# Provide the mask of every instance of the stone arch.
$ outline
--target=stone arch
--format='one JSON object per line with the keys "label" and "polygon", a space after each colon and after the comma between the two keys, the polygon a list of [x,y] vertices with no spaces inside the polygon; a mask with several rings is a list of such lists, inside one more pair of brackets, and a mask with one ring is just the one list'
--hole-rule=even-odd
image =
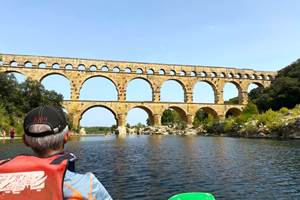
{"label": "stone arch", "polygon": [[186,76],[186,71],[182,70],[179,72],[180,77],[181,76]]}
{"label": "stone arch", "polygon": [[13,67],[18,67],[18,63],[14,60],[10,62],[10,66]]}
{"label": "stone arch", "polygon": [[256,82],[250,82],[247,87],[247,92],[250,93],[250,91],[258,87],[260,88],[264,88],[264,85],[262,83]]}
{"label": "stone arch", "polygon": [[132,109],[137,108],[141,109],[147,113],[148,114],[148,118],[150,122],[151,127],[153,124],[154,126],[154,115],[152,109],[149,108],[149,107],[142,105],[136,105],[138,106],[134,106],[128,109],[127,115],[126,117],[126,121],[127,123],[127,118],[128,114]]}
{"label": "stone arch", "polygon": [[172,76],[175,76],[176,75],[176,71],[174,70],[170,70],[169,74]]}
{"label": "stone arch", "polygon": [[117,98],[119,95],[119,91],[117,85],[115,81],[109,77],[101,75],[94,75],[90,76],[84,79],[81,84],[79,88],[78,89],[79,93],[79,97],[80,99],[81,90],[84,84],[89,80],[93,78],[97,78],[98,77],[103,78],[108,80],[113,84],[117,94]]}
{"label": "stone arch", "polygon": [[46,74],[44,74],[41,78],[40,76],[39,82],[42,82],[43,79],[51,75],[60,75],[64,77],[71,83],[71,79],[70,81],[69,77],[67,77],[64,73],[56,72],[51,72]]}
{"label": "stone arch", "polygon": [[[142,80],[149,84],[151,91],[151,101],[153,101],[154,96],[153,92],[154,94],[154,90],[152,82],[148,79],[143,77],[136,77],[132,79],[127,82],[124,86],[126,93],[126,101],[128,101],[127,98],[128,96],[127,95],[128,87],[130,83],[131,82],[135,80]],[[137,101],[139,101],[138,99]]]}
{"label": "stone arch", "polygon": [[136,74],[143,74],[143,69],[139,68],[136,70]]}
{"label": "stone arch", "polygon": [[200,107],[202,108],[198,109],[198,111],[201,110],[201,109],[209,114],[210,114],[216,119],[220,118],[219,117],[217,111],[216,112],[213,108],[209,107]]}
{"label": "stone arch", "polygon": [[166,110],[171,109],[175,110],[179,115],[184,122],[187,122],[187,114],[186,110],[185,110],[182,108],[178,106],[170,106],[166,108],[167,109],[162,110],[161,116],[163,116],[163,114]]}
{"label": "stone arch", "polygon": [[132,69],[130,67],[126,67],[124,70],[124,73],[132,73]]}
{"label": "stone arch", "polygon": [[43,68],[47,68],[47,64],[44,62],[39,62],[38,64],[38,68],[45,69]]}
{"label": "stone arch", "polygon": [[[45,76],[44,76],[40,79],[40,83],[48,90],[53,90],[63,95],[65,101],[71,99],[71,82],[69,78],[64,75],[63,75],[60,73],[50,73]],[[51,76],[60,76],[58,77],[54,77],[50,78]],[[58,84],[53,85],[53,82]],[[49,78],[51,79],[47,79],[49,80],[46,79]],[[62,78],[64,79],[61,79]],[[66,86],[68,87],[65,87]]]}
{"label": "stone arch", "polygon": [[100,70],[100,71],[104,72],[108,72],[109,70],[108,66],[104,65],[103,65]]}
{"label": "stone arch", "polygon": [[162,90],[165,83],[169,81],[174,81],[180,85],[183,91],[183,102],[186,102],[186,97],[187,89],[183,82],[179,80],[174,78],[170,78],[170,79],[165,80],[162,84],[160,88],[160,93],[162,98],[163,95]]}
{"label": "stone arch", "polygon": [[196,76],[196,72],[195,71],[191,71],[190,74],[191,77],[195,77]]}
{"label": "stone arch", "polygon": [[[233,84],[236,88],[238,92],[238,97],[237,95],[239,102],[242,102],[242,89],[240,84],[239,84],[235,81],[228,81],[224,83],[223,87],[222,91],[223,90],[224,95],[225,97],[225,93],[224,89],[227,83],[229,83]],[[225,101],[225,98],[224,99]]]}
{"label": "stone arch", "polygon": [[82,110],[79,115],[79,118],[77,124],[79,125],[81,120],[83,116],[88,110],[99,107],[102,108],[104,108],[110,111],[113,115],[115,119],[116,125],[119,125],[119,122],[117,116],[117,112],[112,108],[104,105],[98,104],[96,105],[88,106],[82,109]]}
{"label": "stone arch", "polygon": [[117,66],[115,66],[112,70],[113,72],[118,73],[120,72],[120,68]]}
{"label": "stone arch", "polygon": [[69,63],[65,65],[65,69],[68,70],[72,70],[73,69],[73,65]]}
{"label": "stone arch", "polygon": [[60,69],[60,65],[57,63],[53,63],[51,67],[53,68],[51,69]]}
{"label": "stone arch", "polygon": [[233,107],[234,108],[229,108],[225,113],[225,117],[227,118],[231,116],[239,116],[240,115],[242,111],[240,109]]}
{"label": "stone arch", "polygon": [[154,70],[151,68],[152,69],[148,69],[147,72],[148,75],[153,75],[154,74]]}
{"label": "stone arch", "polygon": [[160,74],[158,75],[165,75],[166,73],[164,69],[160,69],[158,73]]}
{"label": "stone arch", "polygon": [[[30,78],[28,75],[22,72],[15,70],[5,70],[7,71],[0,72],[1,73],[9,74],[13,74],[19,83],[25,81],[26,79]],[[19,79],[18,81],[18,76],[14,75],[15,74],[21,75],[19,77],[20,79],[21,77],[21,82]],[[24,77],[24,80],[23,79]]]}
{"label": "stone arch", "polygon": [[96,65],[92,65],[89,67],[89,71],[97,71],[98,69]]}
{"label": "stone arch", "polygon": [[77,70],[81,71],[85,71],[86,69],[85,65],[83,64],[79,64],[77,68]]}
{"label": "stone arch", "polygon": [[211,87],[213,94],[213,102],[210,103],[215,103],[217,99],[216,97],[217,93],[217,89],[215,85],[211,82],[207,80],[200,80],[196,82],[193,86],[193,102],[198,103],[209,103],[207,102],[199,102],[194,100],[196,100],[195,97],[196,97],[195,93],[195,89],[196,85],[200,83],[200,84],[203,83],[207,84]]}
{"label": "stone arch", "polygon": [[33,65],[31,61],[27,61],[24,63],[24,67],[31,68],[33,67]]}

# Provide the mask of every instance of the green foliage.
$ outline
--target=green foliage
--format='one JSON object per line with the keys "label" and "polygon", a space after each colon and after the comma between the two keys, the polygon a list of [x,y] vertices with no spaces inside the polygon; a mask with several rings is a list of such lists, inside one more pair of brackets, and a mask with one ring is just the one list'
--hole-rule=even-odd
{"label": "green foliage", "polygon": [[7,127],[15,127],[17,135],[22,133],[22,124],[25,113],[29,112],[31,109],[40,105],[54,105],[61,106],[63,100],[63,96],[58,94],[53,91],[48,91],[37,81],[33,81],[28,79],[23,83],[19,84],[16,79],[12,74],[8,75],[4,73],[0,73],[0,87],[1,85],[0,94],[0,112],[2,120],[0,122],[0,126]]}
{"label": "green foliage", "polygon": [[266,111],[269,109],[278,110],[283,107],[290,109],[296,105],[300,103],[300,58],[297,61],[279,71],[277,76],[275,80],[271,83],[270,87],[264,89],[262,88],[257,88],[251,91],[249,95],[250,99],[257,105],[260,111]]}
{"label": "green foliage", "polygon": [[224,104],[239,104],[239,97],[238,96],[233,98],[232,98],[227,101],[224,101]]}
{"label": "green foliage", "polygon": [[86,134],[97,134],[102,133],[106,134],[111,132],[111,127],[84,127]]}
{"label": "green foliage", "polygon": [[179,113],[172,109],[168,109],[164,111],[162,116],[161,121],[162,125],[173,125],[181,123],[183,121],[180,116]]}
{"label": "green foliage", "polygon": [[284,115],[289,113],[289,109],[285,107],[283,107],[278,111],[282,114],[284,114]]}
{"label": "green foliage", "polygon": [[197,128],[198,127],[201,125],[205,126],[209,126],[213,124],[215,120],[214,116],[212,114],[208,113],[201,109],[197,111],[195,116],[194,118],[193,127]]}

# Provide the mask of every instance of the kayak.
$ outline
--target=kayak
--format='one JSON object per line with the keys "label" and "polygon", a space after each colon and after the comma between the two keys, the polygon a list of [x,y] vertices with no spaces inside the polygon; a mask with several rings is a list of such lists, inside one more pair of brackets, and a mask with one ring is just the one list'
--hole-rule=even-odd
{"label": "kayak", "polygon": [[185,193],[177,194],[169,198],[168,200],[215,200],[214,196],[213,195],[209,193],[195,192],[191,192],[189,193]]}

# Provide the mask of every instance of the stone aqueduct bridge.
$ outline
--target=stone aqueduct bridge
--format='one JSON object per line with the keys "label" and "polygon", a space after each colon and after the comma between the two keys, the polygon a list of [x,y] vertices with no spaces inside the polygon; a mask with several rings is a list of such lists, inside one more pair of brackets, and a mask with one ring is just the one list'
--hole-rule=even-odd
{"label": "stone aqueduct bridge", "polygon": [[[252,83],[262,87],[266,87],[270,85],[272,79],[276,76],[277,72],[258,71],[247,69],[242,69],[219,67],[198,66],[184,65],[162,64],[130,62],[125,62],[102,60],[71,58],[40,56],[2,54],[2,60],[0,68],[0,72],[18,72],[34,80],[42,81],[43,78],[53,74],[58,74],[64,76],[70,81],[71,91],[71,100],[64,100],[64,106],[72,119],[75,126],[78,126],[81,118],[84,112],[93,107],[100,106],[107,108],[114,114],[120,131],[124,132],[126,121],[126,116],[130,109],[138,107],[143,109],[148,113],[150,121],[154,127],[161,125],[161,116],[165,109],[172,108],[176,110],[186,121],[188,125],[192,124],[196,112],[201,108],[216,117],[223,118],[227,113],[236,114],[241,111],[248,100],[248,86]],[[79,100],[80,90],[83,84],[89,79],[97,76],[104,77],[111,80],[114,84],[118,93],[118,101],[87,101]],[[131,102],[126,101],[126,87],[130,81],[138,78],[146,80],[152,86],[152,101],[142,102]],[[163,102],[160,101],[160,90],[163,83],[168,80],[174,80],[181,84],[184,91],[185,101],[181,103]],[[203,81],[209,84],[214,90],[215,102],[214,104],[193,103],[193,87],[199,81]],[[224,105],[223,92],[224,85],[228,82],[232,83],[237,87],[239,94],[239,105]],[[98,91],[101,92],[101,87]]]}

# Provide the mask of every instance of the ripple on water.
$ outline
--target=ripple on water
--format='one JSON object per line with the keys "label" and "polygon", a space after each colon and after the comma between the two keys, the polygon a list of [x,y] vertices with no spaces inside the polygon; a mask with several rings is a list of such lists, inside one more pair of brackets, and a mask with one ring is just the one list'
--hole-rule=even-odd
{"label": "ripple on water", "polygon": [[[300,199],[300,141],[286,141],[243,139],[215,137],[189,137],[167,136],[142,136],[122,138],[99,136],[101,137],[84,137],[68,143],[67,150],[75,153],[80,159],[76,165],[78,171],[82,172],[93,171],[115,199],[130,200],[134,199],[141,200],[164,200],[176,193],[192,191],[201,191],[212,192],[219,199]],[[32,152],[18,141],[14,144],[0,144],[0,159],[11,157],[20,153],[27,154]]]}

